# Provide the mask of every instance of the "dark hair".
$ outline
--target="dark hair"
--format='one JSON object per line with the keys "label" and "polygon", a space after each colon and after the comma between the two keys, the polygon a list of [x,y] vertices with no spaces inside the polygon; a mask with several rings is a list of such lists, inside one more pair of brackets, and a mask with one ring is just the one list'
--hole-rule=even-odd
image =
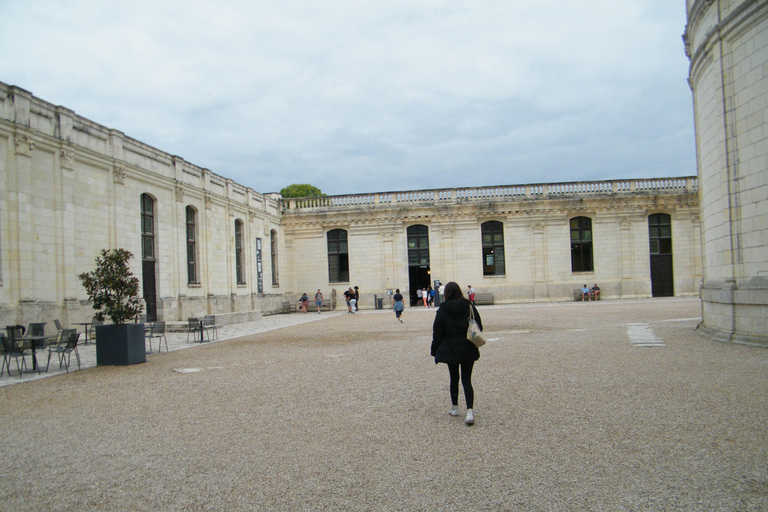
{"label": "dark hair", "polygon": [[398,289],[400,288],[396,289],[396,293],[400,293],[400,289]]}
{"label": "dark hair", "polygon": [[449,282],[445,287],[444,293],[445,301],[456,300],[464,298],[461,288],[457,283],[453,282]]}

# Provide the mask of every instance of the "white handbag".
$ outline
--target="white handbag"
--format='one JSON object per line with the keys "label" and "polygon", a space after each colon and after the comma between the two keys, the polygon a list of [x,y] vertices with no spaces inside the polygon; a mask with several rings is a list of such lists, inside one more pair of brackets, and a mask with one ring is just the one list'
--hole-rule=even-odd
{"label": "white handbag", "polygon": [[486,344],[486,340],[483,335],[479,325],[475,320],[473,312],[474,308],[470,303],[469,310],[470,310],[469,323],[467,334],[467,339],[474,344],[478,348]]}

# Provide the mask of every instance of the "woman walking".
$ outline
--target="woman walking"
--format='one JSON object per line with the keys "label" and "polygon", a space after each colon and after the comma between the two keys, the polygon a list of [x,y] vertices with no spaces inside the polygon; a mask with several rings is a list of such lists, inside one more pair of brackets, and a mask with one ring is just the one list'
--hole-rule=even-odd
{"label": "woman walking", "polygon": [[396,289],[396,292],[393,298],[394,302],[394,306],[393,308],[395,312],[397,321],[400,323],[404,323],[401,317],[403,312],[404,308],[403,296],[401,294],[399,289]]}
{"label": "woman walking", "polygon": [[444,363],[448,365],[450,380],[450,391],[452,406],[448,413],[452,416],[459,416],[458,405],[459,383],[460,378],[463,387],[467,408],[465,423],[469,426],[474,425],[474,412],[473,408],[474,394],[471,378],[474,362],[480,358],[479,349],[466,338],[471,307],[475,319],[482,331],[482,324],[480,316],[476,309],[463,295],[460,286],[454,282],[450,282],[445,287],[445,296],[437,311],[433,326],[433,339],[431,347],[431,354],[435,359],[435,363]]}

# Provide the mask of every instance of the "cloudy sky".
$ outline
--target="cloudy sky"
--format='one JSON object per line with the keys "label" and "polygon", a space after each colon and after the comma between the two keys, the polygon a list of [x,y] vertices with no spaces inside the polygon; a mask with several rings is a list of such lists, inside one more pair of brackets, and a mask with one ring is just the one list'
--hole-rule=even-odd
{"label": "cloudy sky", "polygon": [[681,37],[686,23],[684,0],[341,0],[325,2],[314,0],[67,0],[0,0],[0,81],[26,89],[39,98],[70,109],[87,118],[261,192],[277,191],[290,183],[310,183],[330,194],[532,183],[696,175],[691,92],[687,85],[688,65]]}

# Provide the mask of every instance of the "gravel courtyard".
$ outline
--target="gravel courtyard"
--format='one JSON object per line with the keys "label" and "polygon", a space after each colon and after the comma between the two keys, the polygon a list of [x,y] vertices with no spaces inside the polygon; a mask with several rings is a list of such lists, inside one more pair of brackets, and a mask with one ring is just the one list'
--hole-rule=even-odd
{"label": "gravel courtyard", "polygon": [[448,370],[428,356],[434,310],[407,309],[401,325],[390,311],[362,311],[355,315],[319,316],[317,321],[227,341],[152,356],[143,364],[127,367],[97,367],[0,388],[0,480],[0,509],[31,511],[242,511],[631,510],[768,510],[768,349],[712,342],[693,332],[700,319],[699,299],[658,299],[650,300],[479,307],[488,339],[474,370],[476,425],[469,427],[449,414]]}

